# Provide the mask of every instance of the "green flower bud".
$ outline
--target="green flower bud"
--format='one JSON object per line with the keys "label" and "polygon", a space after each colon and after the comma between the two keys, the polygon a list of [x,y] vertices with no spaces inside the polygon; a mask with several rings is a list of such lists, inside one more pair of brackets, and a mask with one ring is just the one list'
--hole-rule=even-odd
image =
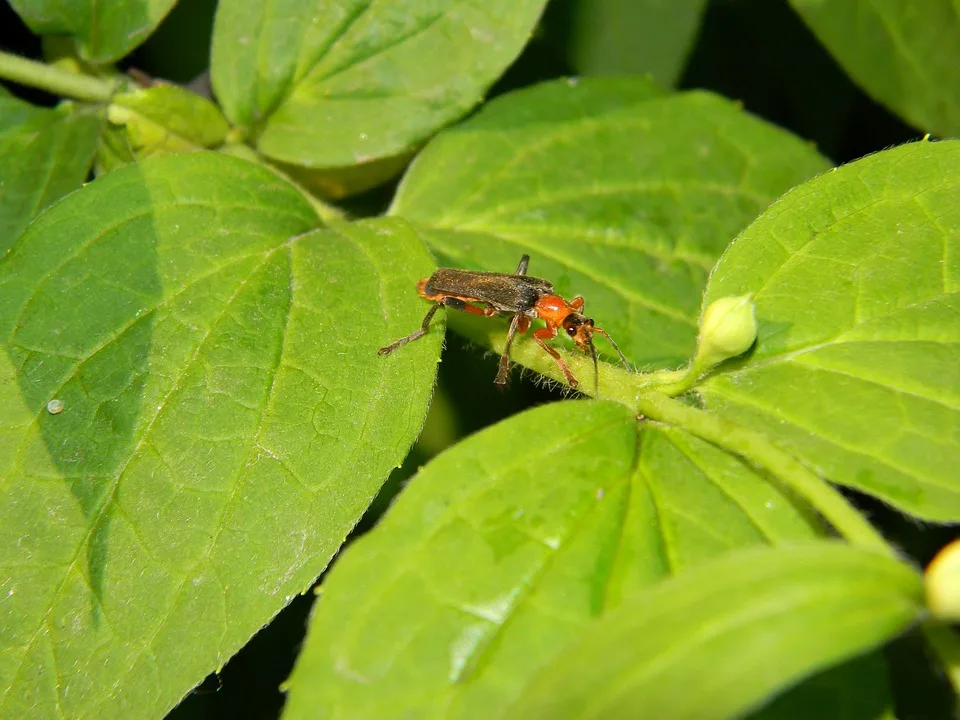
{"label": "green flower bud", "polygon": [[723,361],[741,354],[751,347],[757,336],[757,326],[752,294],[720,298],[709,305],[704,312],[701,321],[697,350],[693,363],[693,367],[699,375]]}

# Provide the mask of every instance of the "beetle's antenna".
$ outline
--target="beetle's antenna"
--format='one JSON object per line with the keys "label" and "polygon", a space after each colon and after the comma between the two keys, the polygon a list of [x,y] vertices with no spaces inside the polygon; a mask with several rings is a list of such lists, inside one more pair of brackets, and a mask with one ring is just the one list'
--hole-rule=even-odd
{"label": "beetle's antenna", "polygon": [[594,344],[591,339],[589,344],[594,366],[595,374],[595,396],[599,398],[598,364],[597,353]]}
{"label": "beetle's antenna", "polygon": [[632,372],[632,369],[625,357],[615,342],[607,332],[598,327],[594,327],[594,331],[599,333],[605,337],[617,353],[624,366],[628,371]]}

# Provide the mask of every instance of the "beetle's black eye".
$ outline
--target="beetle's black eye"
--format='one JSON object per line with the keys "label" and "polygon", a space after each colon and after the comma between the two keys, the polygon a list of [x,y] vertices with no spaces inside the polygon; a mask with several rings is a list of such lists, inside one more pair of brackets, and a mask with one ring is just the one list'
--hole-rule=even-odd
{"label": "beetle's black eye", "polygon": [[566,316],[562,324],[564,329],[570,337],[576,336],[578,328],[581,322],[577,315],[572,313]]}

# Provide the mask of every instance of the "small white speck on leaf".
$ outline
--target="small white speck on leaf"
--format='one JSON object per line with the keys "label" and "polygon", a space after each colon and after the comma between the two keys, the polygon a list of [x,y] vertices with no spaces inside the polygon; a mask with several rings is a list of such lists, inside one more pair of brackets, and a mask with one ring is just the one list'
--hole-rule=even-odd
{"label": "small white speck on leaf", "polygon": [[61,413],[64,409],[64,401],[57,399],[52,399],[47,403],[46,408],[47,412],[52,415],[56,415]]}
{"label": "small white speck on leaf", "polygon": [[472,38],[480,42],[487,43],[493,42],[495,38],[492,34],[485,31],[479,28],[471,27],[470,32]]}

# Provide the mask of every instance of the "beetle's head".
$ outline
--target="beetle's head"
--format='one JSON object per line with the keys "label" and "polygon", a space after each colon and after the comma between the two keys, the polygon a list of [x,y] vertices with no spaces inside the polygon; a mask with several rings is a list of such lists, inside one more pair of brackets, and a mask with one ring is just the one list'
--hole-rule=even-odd
{"label": "beetle's head", "polygon": [[592,318],[588,318],[578,313],[571,313],[562,321],[562,327],[569,337],[571,337],[580,349],[586,352],[594,353],[593,346],[593,335],[595,331],[594,322]]}
{"label": "beetle's head", "polygon": [[567,335],[572,339],[581,350],[590,354],[593,361],[595,373],[595,385],[597,382],[598,362],[596,350],[593,341],[594,332],[602,334],[608,340],[619,356],[625,368],[630,369],[629,364],[617,345],[604,330],[594,325],[594,320],[576,312],[572,312],[563,319],[562,326]]}

